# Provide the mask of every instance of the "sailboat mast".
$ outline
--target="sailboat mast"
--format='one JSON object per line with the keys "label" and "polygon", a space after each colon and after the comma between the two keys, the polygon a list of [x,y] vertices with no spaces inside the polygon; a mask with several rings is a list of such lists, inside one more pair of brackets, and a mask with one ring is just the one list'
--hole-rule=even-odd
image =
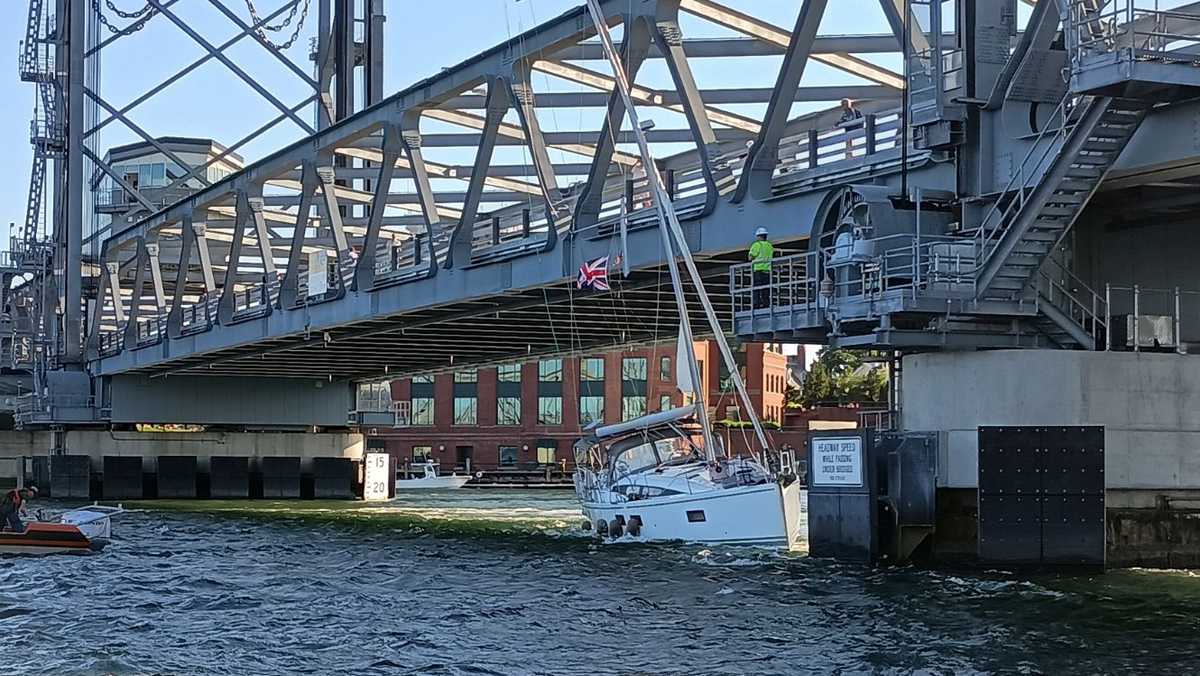
{"label": "sailboat mast", "polygon": [[[686,347],[700,408],[699,416],[704,430],[706,448],[712,448],[712,434],[704,402],[701,383],[692,342],[686,304],[675,258],[676,248],[683,259],[731,378],[758,440],[764,451],[770,446],[728,343],[685,239],[671,200],[667,194],[639,120],[630,92],[631,88],[620,56],[616,50],[598,0],[586,0],[604,52],[613,70],[615,89],[621,96],[633,130],[658,214],[674,291],[682,321],[681,330],[685,332]],[[678,246],[671,246],[672,238]],[[709,450],[710,460],[713,451]]]}
{"label": "sailboat mast", "polygon": [[660,232],[664,247],[674,295],[681,321],[680,325],[681,339],[685,347],[697,408],[696,416],[701,425],[706,457],[710,463],[716,461],[716,446],[711,424],[708,418],[705,394],[695,352],[687,304],[668,226],[667,212],[673,210],[673,204],[663,198],[661,181],[629,92],[629,86],[622,60],[616,50],[601,11],[596,0],[588,0],[588,6],[605,52],[614,72],[617,91],[622,95],[627,114],[633,127],[655,206],[659,216]]}

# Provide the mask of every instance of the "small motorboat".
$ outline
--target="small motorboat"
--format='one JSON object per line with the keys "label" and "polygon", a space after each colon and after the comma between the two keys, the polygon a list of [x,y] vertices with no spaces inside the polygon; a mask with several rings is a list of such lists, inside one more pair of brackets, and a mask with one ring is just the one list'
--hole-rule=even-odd
{"label": "small motorboat", "polygon": [[395,481],[395,491],[442,489],[457,489],[462,487],[474,477],[467,475],[459,475],[455,473],[448,476],[439,476],[439,463],[430,461],[413,466],[422,470],[423,475],[417,478],[399,479]]}
{"label": "small motorboat", "polygon": [[29,522],[23,532],[0,532],[0,555],[32,555],[36,556],[63,553],[84,553],[101,551],[109,543],[111,536],[111,517],[124,512],[122,506],[112,507],[95,505],[68,511],[54,518],[45,518],[39,513],[39,520]]}

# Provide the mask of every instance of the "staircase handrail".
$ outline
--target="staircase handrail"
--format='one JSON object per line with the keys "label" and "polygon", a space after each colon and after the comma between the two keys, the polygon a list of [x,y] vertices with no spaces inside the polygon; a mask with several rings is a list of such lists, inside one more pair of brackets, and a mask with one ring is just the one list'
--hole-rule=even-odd
{"label": "staircase handrail", "polygon": [[[1049,293],[1039,291],[1041,298],[1051,303],[1096,338],[1107,331],[1108,313],[1107,300],[1081,279],[1055,261],[1051,266],[1044,265],[1038,269],[1037,276],[1048,285]],[[1060,281],[1052,271],[1061,274],[1066,283]]]}
{"label": "staircase handrail", "polygon": [[[1066,139],[1078,124],[1080,117],[1073,114],[1080,107],[1070,108],[1069,104],[1077,96],[1068,90],[1050,116],[1049,121],[1037,135],[1018,168],[980,223],[976,236],[976,270],[983,270],[1007,228],[1005,224],[1010,214],[1023,208],[1029,196],[1038,186],[1027,186],[1026,173],[1032,158],[1037,157],[1034,167],[1041,167],[1051,151],[1060,152]],[[1003,196],[1015,191],[1015,195],[1004,204]],[[998,221],[994,227],[988,227],[998,212]],[[1062,124],[1052,124],[1055,119],[1060,119]],[[1051,142],[1042,144],[1046,138],[1053,138]],[[1053,128],[1054,136],[1046,136]]]}

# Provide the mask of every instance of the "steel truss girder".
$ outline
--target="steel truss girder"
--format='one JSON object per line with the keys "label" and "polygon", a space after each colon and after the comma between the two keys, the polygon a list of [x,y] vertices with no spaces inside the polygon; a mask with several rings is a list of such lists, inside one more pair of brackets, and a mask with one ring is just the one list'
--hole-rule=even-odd
{"label": "steel truss girder", "polygon": [[[289,252],[284,280],[285,307],[296,307],[301,255],[304,251],[309,209],[317,190],[309,177],[316,167],[334,168],[321,158],[347,154],[382,166],[371,192],[340,186],[322,191],[323,216],[320,225],[344,232],[345,223],[362,221],[347,210],[344,218],[337,197],[356,202],[369,201],[363,247],[352,278],[357,291],[373,291],[387,280],[374,277],[375,248],[388,217],[383,214],[391,197],[388,184],[399,175],[413,179],[421,217],[403,222],[423,224],[429,236],[423,241],[429,265],[464,266],[471,261],[471,242],[485,186],[496,186],[492,158],[495,146],[516,131],[535,156],[525,175],[536,175],[537,183],[520,182],[524,188],[536,190],[546,202],[549,219],[546,250],[558,241],[557,225],[565,223],[552,207],[564,196],[557,186],[558,174],[545,149],[556,140],[576,140],[543,133],[536,123],[536,95],[529,86],[528,74],[538,59],[553,59],[589,35],[582,8],[443,73],[290,146],[178,204],[114,235],[106,244],[115,247],[178,222],[184,213],[206,213],[223,218],[233,215],[235,224],[222,294],[224,312],[218,313],[221,324],[235,321],[225,300],[239,280],[242,239],[247,226],[245,196],[284,179],[299,185],[299,212],[263,210],[260,202],[254,220],[265,282],[276,281],[272,241]],[[724,134],[713,128],[713,120],[687,64],[685,44],[672,21],[679,2],[659,0],[640,7],[637,20],[626,19],[629,34],[641,23],[647,35],[645,50],[653,48],[667,61],[680,107],[688,118],[688,130],[678,130],[675,137],[693,142],[702,150],[695,159],[708,187],[705,213],[711,212],[720,194],[728,189],[729,169],[713,167],[713,156],[746,138],[746,133]],[[452,167],[425,162],[420,150],[430,144],[416,132],[421,114],[429,115],[481,85],[488,86],[482,134],[469,140],[479,145],[469,174],[453,174]],[[467,179],[461,213],[438,206],[439,195],[429,186],[432,178]],[[457,218],[448,253],[440,262],[434,257],[436,232],[445,218]],[[603,143],[586,147],[594,155],[586,188],[601,196],[611,160],[598,172],[595,152]],[[777,133],[789,124],[785,112],[800,90],[798,85],[783,95],[779,86],[772,90],[771,104],[784,111]],[[292,229],[290,242],[272,236],[266,222]],[[514,105],[522,124],[502,126],[505,113]],[[604,3],[616,16],[627,7],[624,0],[609,0]],[[369,178],[369,169],[355,168],[346,172],[357,179]],[[561,268],[570,269],[569,257],[580,253],[565,250]],[[188,278],[185,273],[176,294],[181,296]],[[349,244],[336,247],[349,256]],[[228,207],[230,197],[236,197],[236,205]],[[887,88],[871,86],[877,94]]]}
{"label": "steel truss girder", "polygon": [[206,235],[205,223],[195,223],[191,215],[186,215],[181,225],[181,237],[180,256],[170,309],[168,314],[167,325],[168,338],[177,339],[182,335],[184,292],[187,286],[193,250],[200,266],[204,291],[204,295],[200,302],[206,304],[210,303],[210,298],[214,297],[217,290],[213,268]]}
{"label": "steel truss girder", "polygon": [[[616,136],[626,117],[625,101],[615,89],[609,94],[605,117],[595,145],[595,152],[589,173],[582,192],[576,203],[575,226],[576,230],[587,230],[597,223],[601,211],[606,183],[616,146]],[[626,76],[632,83],[646,58],[652,41],[649,27],[646,22],[626,17],[622,48]]]}
{"label": "steel truss girder", "polygon": [[761,130],[751,146],[741,178],[734,196],[734,201],[741,202],[748,194],[757,199],[764,199],[770,196],[772,177],[778,161],[778,149],[792,104],[792,94],[799,85],[809,58],[813,41],[816,35],[827,4],[827,0],[804,0],[800,10]]}

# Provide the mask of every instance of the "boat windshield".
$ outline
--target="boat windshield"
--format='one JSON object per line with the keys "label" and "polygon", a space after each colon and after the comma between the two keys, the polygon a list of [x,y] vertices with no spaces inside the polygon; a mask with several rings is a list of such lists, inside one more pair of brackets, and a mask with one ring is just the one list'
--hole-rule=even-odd
{"label": "boat windshield", "polygon": [[685,437],[674,436],[665,438],[654,439],[641,437],[626,441],[632,443],[620,450],[613,448],[611,457],[612,479],[616,480],[629,475],[650,470],[664,464],[686,460],[698,457],[695,451],[695,446]]}

